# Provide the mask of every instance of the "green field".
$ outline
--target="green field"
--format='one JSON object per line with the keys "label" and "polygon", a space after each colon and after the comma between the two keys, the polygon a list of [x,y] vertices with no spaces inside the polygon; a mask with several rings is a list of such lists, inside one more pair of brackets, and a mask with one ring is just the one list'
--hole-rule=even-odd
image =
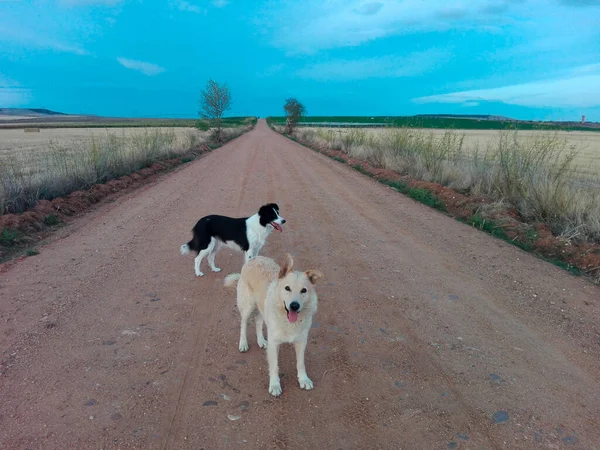
{"label": "green field", "polygon": [[[306,116],[301,119],[299,123],[319,124],[317,123],[341,124],[384,124],[391,127],[402,127],[436,129],[488,130],[548,130],[581,131],[595,131],[600,132],[600,127],[582,126],[575,123],[557,123],[502,120],[492,120],[469,118],[431,117],[405,116]],[[279,116],[274,116],[266,118],[269,122],[279,125],[285,125],[285,117]]]}

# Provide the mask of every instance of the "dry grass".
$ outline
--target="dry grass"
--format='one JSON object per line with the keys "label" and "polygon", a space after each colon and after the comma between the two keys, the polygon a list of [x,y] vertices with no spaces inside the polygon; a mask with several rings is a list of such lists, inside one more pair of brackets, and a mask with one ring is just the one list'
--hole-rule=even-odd
{"label": "dry grass", "polygon": [[[88,188],[97,183],[101,183],[136,171],[148,166],[154,162],[182,155],[201,144],[208,143],[210,131],[202,132],[192,128],[128,128],[104,130],[79,128],[75,129],[45,129],[38,133],[26,133],[22,130],[0,130],[0,213],[21,212],[31,207],[40,199],[51,199],[66,195],[75,190]],[[243,133],[244,128],[224,129],[228,139]]]}
{"label": "dry grass", "polygon": [[343,151],[353,157],[366,160],[373,165],[476,194],[488,195],[517,209],[524,219],[540,221],[549,225],[556,233],[600,241],[600,136],[595,133],[576,132],[566,133],[562,132],[496,131],[429,130],[401,128],[383,130],[303,128],[296,131],[301,139]]}

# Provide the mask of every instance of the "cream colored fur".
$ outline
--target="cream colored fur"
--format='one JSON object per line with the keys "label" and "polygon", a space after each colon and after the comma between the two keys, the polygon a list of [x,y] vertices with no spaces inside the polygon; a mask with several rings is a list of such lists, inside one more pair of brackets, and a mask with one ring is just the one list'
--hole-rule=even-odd
{"label": "cream colored fur", "polygon": [[[293,259],[288,253],[281,267],[270,258],[258,256],[245,263],[240,274],[232,274],[226,277],[224,283],[226,287],[234,287],[237,280],[237,304],[241,318],[239,352],[246,352],[249,348],[247,338],[247,322],[254,312],[258,310],[255,321],[257,342],[260,348],[267,348],[269,371],[269,392],[276,397],[282,393],[278,368],[278,349],[281,344],[288,343],[295,345],[298,383],[302,389],[313,389],[313,384],[306,372],[304,358],[308,335],[312,322],[312,317],[317,312],[318,300],[315,288],[316,281],[324,276],[319,270],[310,270],[303,272],[293,270]],[[294,311],[290,312],[292,307],[298,307],[297,320],[293,323],[289,321],[290,314],[295,317]],[[268,345],[263,333],[263,322],[267,324]]]}

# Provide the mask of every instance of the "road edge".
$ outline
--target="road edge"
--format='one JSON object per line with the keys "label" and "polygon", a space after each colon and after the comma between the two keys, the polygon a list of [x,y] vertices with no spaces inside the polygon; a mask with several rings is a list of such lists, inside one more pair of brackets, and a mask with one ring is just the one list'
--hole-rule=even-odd
{"label": "road edge", "polygon": [[397,192],[418,202],[437,210],[445,215],[514,246],[525,252],[562,269],[574,276],[583,278],[596,285],[600,285],[600,245],[592,243],[575,243],[562,237],[553,235],[546,225],[538,223],[527,223],[520,221],[516,211],[508,210],[493,218],[483,218],[479,212],[479,208],[493,200],[483,197],[475,197],[461,194],[453,189],[438,184],[411,178],[390,170],[374,167],[366,161],[354,158],[339,150],[326,149],[294,136],[289,136],[277,131],[268,120],[267,122],[272,131],[306,148],[312,150],[351,168],[391,188]]}

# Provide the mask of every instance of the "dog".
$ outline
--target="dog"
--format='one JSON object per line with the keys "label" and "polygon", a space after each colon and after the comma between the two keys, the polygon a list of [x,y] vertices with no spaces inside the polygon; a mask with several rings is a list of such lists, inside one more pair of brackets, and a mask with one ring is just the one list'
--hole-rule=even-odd
{"label": "dog", "polygon": [[192,251],[197,253],[195,260],[195,273],[198,278],[204,275],[200,268],[203,258],[207,257],[208,263],[213,272],[218,272],[222,270],[214,265],[215,255],[223,247],[228,247],[235,250],[244,252],[244,262],[248,262],[252,258],[258,255],[272,230],[283,231],[282,225],[286,223],[285,219],[279,215],[279,206],[274,202],[261,206],[258,212],[250,217],[234,218],[218,215],[209,215],[202,218],[197,222],[192,231],[194,237],[186,244],[181,245],[180,252],[184,256]]}
{"label": "dog", "polygon": [[[325,276],[319,270],[309,270],[302,272],[293,270],[294,262],[292,257],[288,252],[281,267],[272,259],[261,256],[256,257],[244,264],[240,274],[235,273],[227,276],[223,282],[226,287],[233,288],[237,284],[237,305],[241,318],[239,352],[246,352],[249,348],[247,338],[247,322],[257,308],[259,313],[255,317],[257,342],[259,347],[267,349],[269,372],[269,393],[277,398],[282,392],[278,367],[278,351],[280,344],[291,343],[295,345],[298,381],[301,389],[313,390],[313,383],[307,375],[304,360],[306,347],[313,316],[317,312],[318,300],[315,288],[317,280]],[[268,343],[263,334],[263,322],[267,325]]]}

